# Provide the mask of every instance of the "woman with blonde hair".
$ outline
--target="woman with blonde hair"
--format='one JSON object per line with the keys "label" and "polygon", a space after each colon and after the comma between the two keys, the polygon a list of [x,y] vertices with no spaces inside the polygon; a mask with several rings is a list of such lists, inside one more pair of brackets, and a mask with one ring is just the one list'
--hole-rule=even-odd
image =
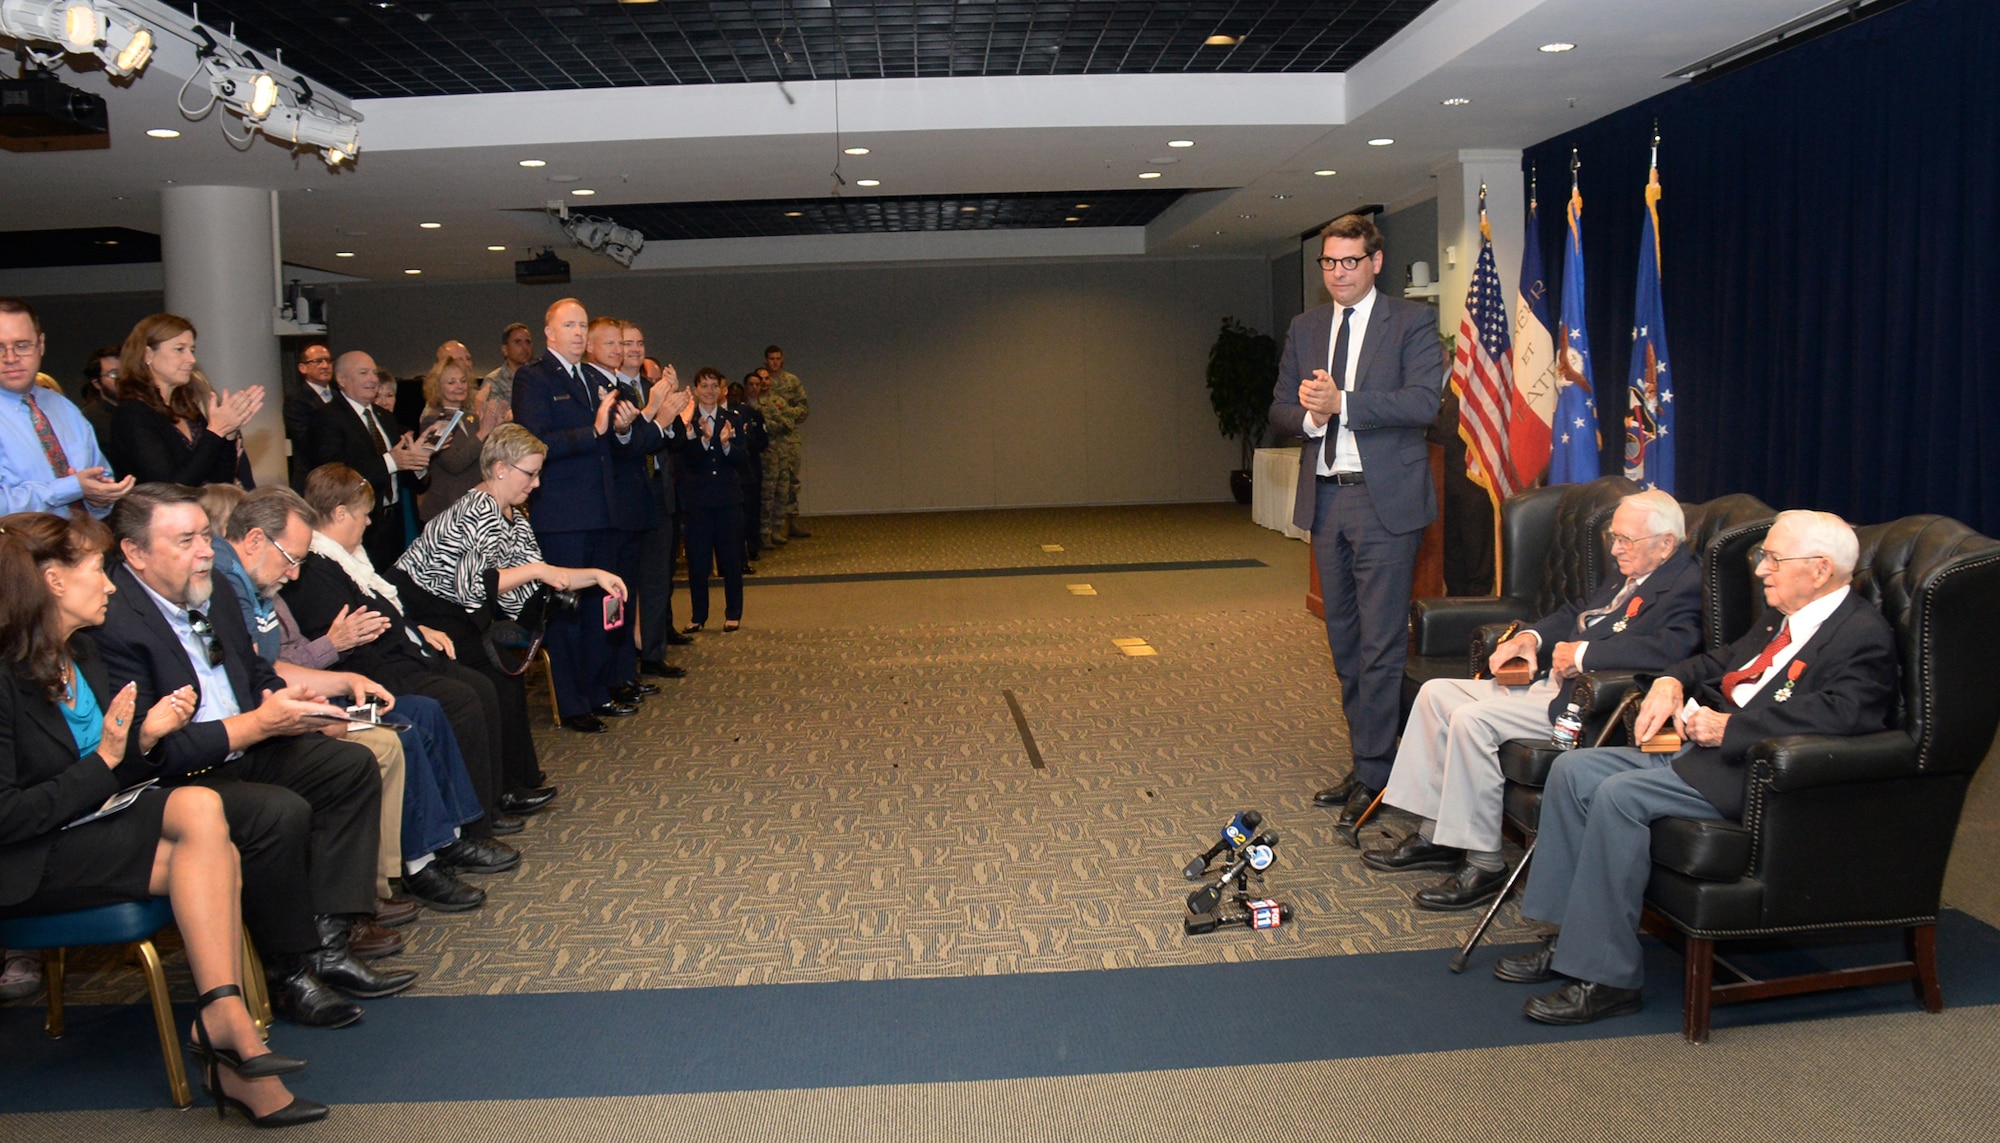
{"label": "woman with blonde hair", "polygon": [[246,488],[255,486],[241,442],[241,432],[261,406],[265,393],[260,385],[225,394],[216,391],[196,366],[194,326],[184,317],[162,313],[143,318],[128,335],[120,354],[119,402],[112,415],[112,432],[106,450],[121,473],[142,483],[158,481],[197,486],[212,483],[237,483]]}

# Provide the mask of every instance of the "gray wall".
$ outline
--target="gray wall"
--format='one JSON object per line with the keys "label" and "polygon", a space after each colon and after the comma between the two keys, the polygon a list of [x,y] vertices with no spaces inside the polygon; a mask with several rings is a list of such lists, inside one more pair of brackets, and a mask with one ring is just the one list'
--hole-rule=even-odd
{"label": "gray wall", "polygon": [[102,346],[118,346],[141,319],[161,310],[164,303],[160,292],[60,297],[37,297],[29,299],[42,323],[47,342],[42,369],[61,382],[72,397],[80,395],[85,356]]}
{"label": "gray wall", "polygon": [[1235,452],[1217,430],[1204,383],[1205,356],[1224,315],[1253,324],[1270,312],[1268,269],[1264,260],[1102,259],[1093,261],[787,269],[592,278],[566,287],[519,287],[510,283],[343,286],[330,302],[334,349],[364,348],[400,376],[422,371],[446,336],[465,340],[482,370],[498,362],[497,334],[508,321],[521,320],[540,332],[545,305],[573,291],[590,310],[630,318],[646,328],[649,350],[689,378],[704,364],[737,378],[759,363],[766,343],[781,343],[812,398],[801,508],[817,513],[1226,499]]}
{"label": "gray wall", "polygon": [[1384,236],[1384,265],[1381,275],[1381,286],[1388,292],[1399,297],[1409,280],[1407,270],[1411,263],[1422,261],[1431,263],[1434,282],[1442,272],[1442,261],[1439,243],[1439,220],[1438,199],[1431,198],[1389,214],[1378,215],[1375,221]]}

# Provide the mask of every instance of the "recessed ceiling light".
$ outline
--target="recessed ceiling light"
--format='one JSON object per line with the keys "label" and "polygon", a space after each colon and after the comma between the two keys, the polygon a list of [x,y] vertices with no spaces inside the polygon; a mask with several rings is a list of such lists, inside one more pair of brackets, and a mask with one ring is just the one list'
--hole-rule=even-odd
{"label": "recessed ceiling light", "polygon": [[536,169],[541,168],[546,166],[546,161],[538,159],[525,159],[519,161],[518,165],[524,168]]}
{"label": "recessed ceiling light", "polygon": [[1203,46],[1232,46],[1240,43],[1240,37],[1223,34],[1215,34],[1206,38]]}
{"label": "recessed ceiling light", "polygon": [[852,156],[862,156],[870,153],[870,148],[858,146],[843,149],[843,153]]}
{"label": "recessed ceiling light", "polygon": [[1313,172],[1314,176],[1326,177],[1336,175],[1337,171],[1333,169],[1318,169]]}
{"label": "recessed ceiling light", "polygon": [[875,187],[880,185],[880,181],[873,179],[859,179],[855,185],[865,187]]}
{"label": "recessed ceiling light", "polygon": [[1572,50],[1577,46],[1573,43],[1563,42],[1552,42],[1540,46],[1538,51],[1551,54],[1566,52]]}
{"label": "recessed ceiling light", "polygon": [[334,253],[337,258],[352,258],[356,256],[354,252],[348,251],[342,251]]}
{"label": "recessed ceiling light", "polygon": [[180,137],[181,131],[167,128],[156,128],[145,131],[147,136],[157,139],[172,139]]}
{"label": "recessed ceiling light", "polygon": [[1195,146],[1195,142],[1191,140],[1170,140],[1168,146],[1172,148],[1190,148]]}
{"label": "recessed ceiling light", "polygon": [[1257,216],[1253,213],[1240,213],[1238,217],[1245,220],[1253,219]]}
{"label": "recessed ceiling light", "polygon": [[115,239],[99,239],[94,241],[94,245],[107,246],[115,246],[119,245],[119,240]]}
{"label": "recessed ceiling light", "polygon": [[790,211],[785,212],[784,216],[790,218],[796,218],[804,216],[802,211]]}
{"label": "recessed ceiling light", "polygon": [[594,189],[584,188],[576,188],[569,191],[573,196],[584,197],[592,196],[597,193]]}
{"label": "recessed ceiling light", "polygon": [[1073,222],[1080,221],[1080,217],[1072,215],[1065,217],[1064,222]]}
{"label": "recessed ceiling light", "polygon": [[1441,105],[1448,107],[1460,107],[1468,105],[1472,102],[1471,99],[1464,97],[1452,97],[1441,100]]}
{"label": "recessed ceiling light", "polygon": [[420,275],[423,271],[417,268],[406,268],[403,272],[407,275]]}
{"label": "recessed ceiling light", "polygon": [[426,221],[419,224],[422,229],[432,230],[441,228],[442,224],[434,221]]}
{"label": "recessed ceiling light", "polygon": [[1162,172],[1152,171],[1150,172],[1142,172],[1137,177],[1143,180],[1157,179],[1162,177]]}
{"label": "recessed ceiling light", "polygon": [[1091,204],[1087,203],[1077,203],[1074,208],[1080,210],[1089,209]]}
{"label": "recessed ceiling light", "polygon": [[490,252],[503,252],[509,248],[504,245],[489,245],[485,248]]}
{"label": "recessed ceiling light", "polygon": [[977,206],[963,206],[959,209],[961,213],[976,213],[980,208]]}
{"label": "recessed ceiling light", "polygon": [[1293,196],[1289,194],[1280,193],[1269,195],[1274,200],[1286,200]]}
{"label": "recessed ceiling light", "polygon": [[1392,138],[1388,137],[1378,137],[1367,140],[1368,145],[1378,147],[1391,145],[1396,141]]}

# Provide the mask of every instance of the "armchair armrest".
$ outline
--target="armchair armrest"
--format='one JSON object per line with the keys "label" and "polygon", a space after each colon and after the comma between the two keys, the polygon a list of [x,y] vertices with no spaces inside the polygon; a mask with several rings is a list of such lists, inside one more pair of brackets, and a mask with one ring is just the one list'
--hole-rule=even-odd
{"label": "armchair armrest", "polygon": [[1768,739],[1753,745],[1748,752],[1753,784],[1766,784],[1771,791],[1778,792],[1916,777],[1918,754],[1916,743],[1903,731],[1891,730],[1860,736],[1797,735]]}
{"label": "armchair armrest", "polygon": [[1454,656],[1465,653],[1477,628],[1485,624],[1531,619],[1531,609],[1526,601],[1503,597],[1433,597],[1414,600],[1411,609],[1412,653],[1419,656]]}

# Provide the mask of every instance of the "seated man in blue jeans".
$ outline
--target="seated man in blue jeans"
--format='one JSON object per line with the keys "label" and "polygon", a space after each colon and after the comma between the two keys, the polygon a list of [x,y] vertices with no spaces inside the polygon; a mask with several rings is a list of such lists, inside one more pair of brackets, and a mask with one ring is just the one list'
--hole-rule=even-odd
{"label": "seated man in blue jeans", "polygon": [[1761,740],[1787,734],[1860,735],[1885,729],[1899,675],[1893,632],[1876,608],[1849,586],[1859,551],[1853,528],[1829,512],[1781,512],[1754,562],[1769,608],[1747,634],[1729,647],[1676,664],[1651,683],[1638,715],[1634,734],[1643,742],[1671,723],[1687,744],[1677,755],[1645,754],[1635,746],[1571,751],[1558,757],[1545,788],[1535,861],[1522,902],[1522,916],[1560,926],[1539,951],[1503,959],[1494,970],[1499,979],[1533,984],[1561,975],[1573,979],[1560,990],[1528,1000],[1523,1014],[1546,1024],[1580,1024],[1640,1010],[1643,969],[1637,927],[1650,872],[1650,823],[1664,817],[1740,820],[1744,805],[1747,749]]}

